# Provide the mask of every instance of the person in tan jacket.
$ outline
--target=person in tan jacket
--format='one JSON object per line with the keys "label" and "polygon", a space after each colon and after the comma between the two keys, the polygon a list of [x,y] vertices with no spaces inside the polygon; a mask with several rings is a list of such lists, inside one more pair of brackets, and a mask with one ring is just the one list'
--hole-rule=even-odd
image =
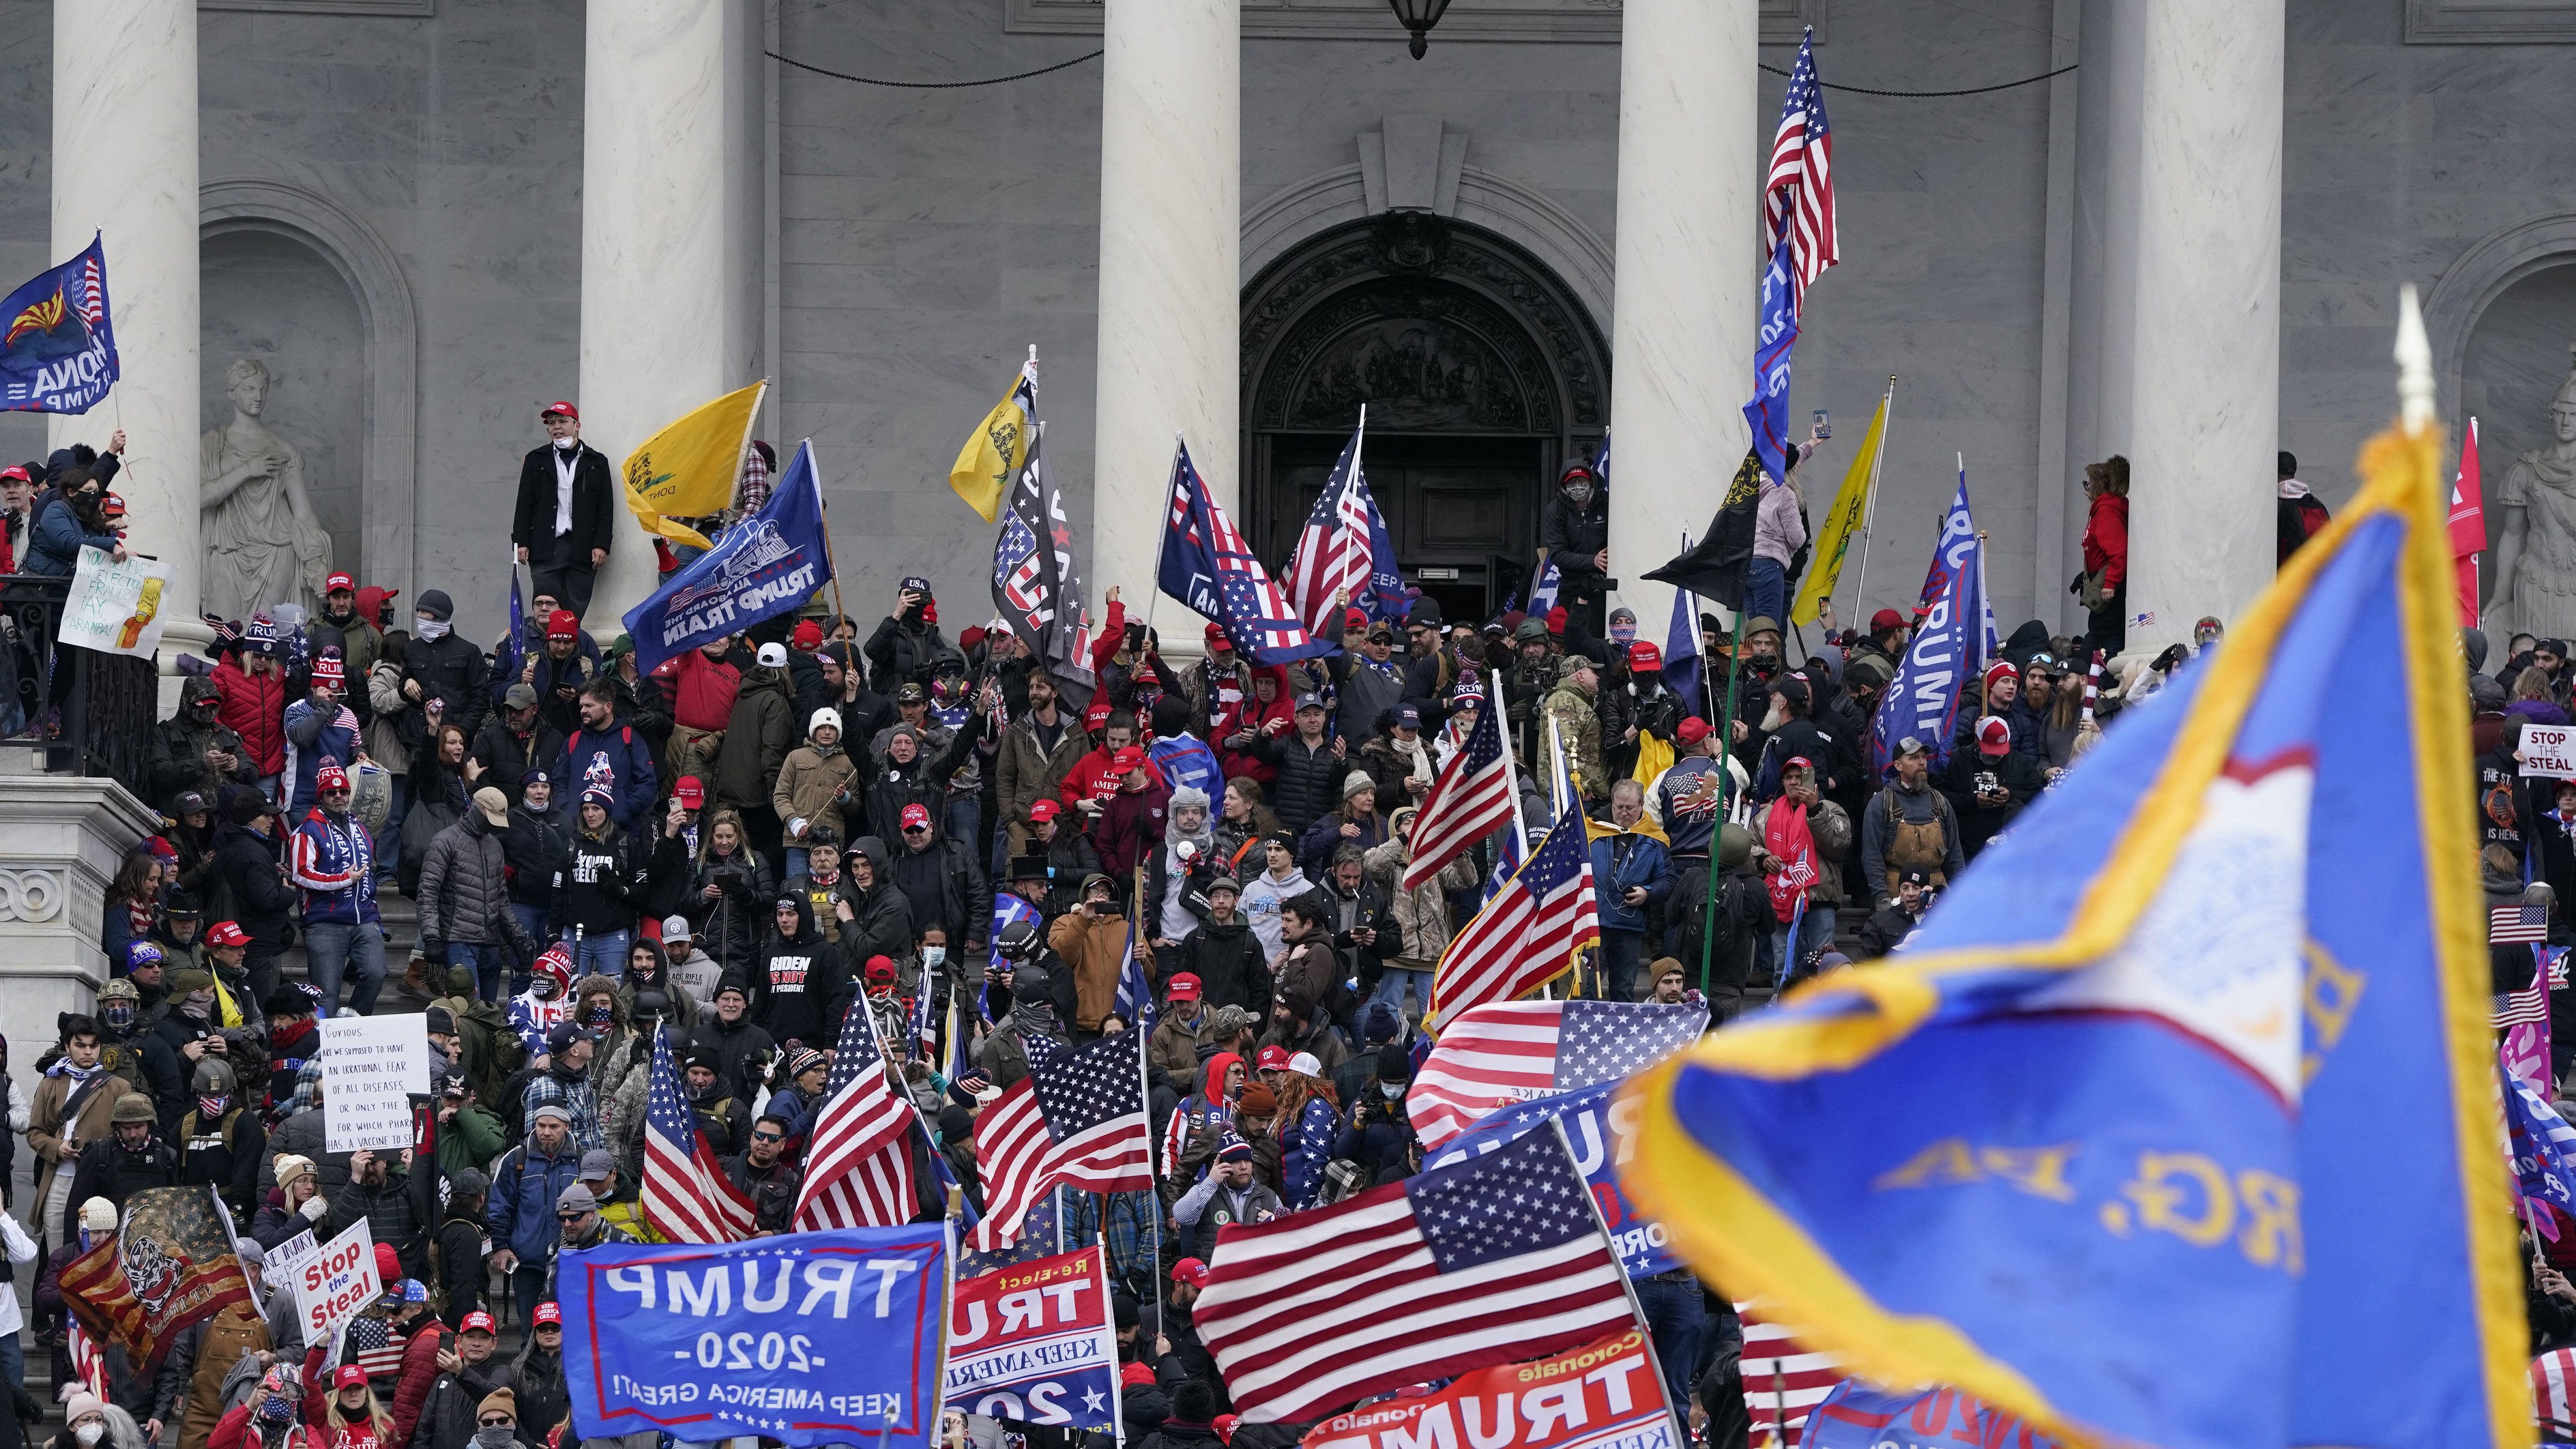
{"label": "person in tan jacket", "polygon": [[997,750],[995,773],[1000,823],[1008,827],[1010,856],[1027,854],[1029,807],[1039,800],[1055,798],[1067,773],[1092,747],[1081,720],[1062,710],[1054,681],[1042,670],[1033,670],[1028,677],[1028,705],[1004,729]]}
{"label": "person in tan jacket", "polygon": [[[1084,880],[1080,907],[1057,918],[1049,927],[1048,946],[1074,975],[1076,1004],[1073,1027],[1085,1039],[1099,1034],[1103,1018],[1111,1014],[1127,944],[1128,922],[1120,911],[1110,876],[1095,873]],[[1146,968],[1150,984],[1153,968]]]}
{"label": "person in tan jacket", "polygon": [[837,710],[827,706],[811,712],[807,742],[787,755],[773,788],[772,806],[782,824],[787,858],[783,874],[790,877],[806,873],[806,835],[817,826],[828,826],[836,839],[849,839],[842,812],[858,800],[852,788],[859,770],[856,762],[841,746],[842,723]]}
{"label": "person in tan jacket", "polygon": [[81,1149],[112,1134],[111,1115],[116,1101],[130,1091],[127,1081],[101,1066],[102,1040],[98,1026],[88,1015],[74,1015],[63,1018],[62,1056],[38,1083],[30,1105],[27,1138],[37,1157],[35,1191],[28,1220],[49,1249],[70,1241],[78,1207],[66,1201]]}

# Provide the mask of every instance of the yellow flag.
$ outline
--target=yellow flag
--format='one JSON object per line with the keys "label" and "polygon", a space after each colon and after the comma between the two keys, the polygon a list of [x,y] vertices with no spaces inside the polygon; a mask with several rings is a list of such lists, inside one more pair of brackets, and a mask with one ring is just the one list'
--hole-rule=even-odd
{"label": "yellow flag", "polygon": [[732,505],[753,423],[767,386],[764,380],[700,406],[657,431],[625,459],[624,472],[627,505],[646,532],[704,549],[710,541],[674,519],[712,515]]}
{"label": "yellow flag", "polygon": [[981,420],[960,451],[948,477],[952,489],[988,522],[995,521],[1003,494],[1026,460],[1035,404],[1036,362],[1033,350],[1009,393]]}
{"label": "yellow flag", "polygon": [[1884,396],[1827,514],[1817,530],[1812,546],[1810,566],[1789,614],[1796,623],[1816,622],[1822,605],[1832,595],[1850,545],[1860,534],[1877,468],[1888,411],[1888,399]]}

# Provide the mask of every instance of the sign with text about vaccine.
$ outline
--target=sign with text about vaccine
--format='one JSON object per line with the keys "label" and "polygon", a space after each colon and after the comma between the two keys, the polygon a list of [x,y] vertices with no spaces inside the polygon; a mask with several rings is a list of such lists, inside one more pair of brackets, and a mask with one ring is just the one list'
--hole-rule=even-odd
{"label": "sign with text about vaccine", "polygon": [[584,1439],[663,1431],[684,1442],[757,1435],[799,1449],[828,1444],[929,1447],[938,1427],[945,1318],[946,1233],[943,1224],[813,1232],[721,1245],[610,1245],[562,1254],[557,1293],[564,1314],[566,1371],[575,1428]]}
{"label": "sign with text about vaccine", "polygon": [[1118,1423],[1118,1358],[1102,1250],[1097,1245],[1078,1252],[1036,1260],[958,1281],[952,1313],[943,1391],[949,1408],[986,1417],[1062,1428],[1114,1428]]}
{"label": "sign with text about vaccine", "polygon": [[429,1049],[425,1014],[398,1014],[373,1017],[332,1018],[321,1021],[321,1082],[326,1118],[326,1151],[340,1153],[360,1150],[397,1151],[412,1146],[414,1127],[409,1096],[430,1093]]}

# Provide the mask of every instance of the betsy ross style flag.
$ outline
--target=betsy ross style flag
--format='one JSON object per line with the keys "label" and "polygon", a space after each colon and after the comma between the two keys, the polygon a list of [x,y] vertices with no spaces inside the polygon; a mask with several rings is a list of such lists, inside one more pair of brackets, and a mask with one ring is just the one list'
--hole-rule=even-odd
{"label": "betsy ross style flag", "polygon": [[1497,708],[1479,708],[1463,747],[1433,784],[1417,814],[1411,839],[1412,855],[1402,874],[1401,887],[1409,891],[1431,881],[1445,866],[1513,818],[1514,788],[1510,766],[1503,749]]}
{"label": "betsy ross style flag", "polygon": [[1840,260],[1831,168],[1831,137],[1812,53],[1813,33],[1807,28],[1788,81],[1765,182],[1764,249],[1776,250],[1784,234],[1791,238],[1788,254],[1792,317],[1802,312],[1804,290],[1822,271]]}
{"label": "betsy ross style flag", "polygon": [[1588,841],[1579,816],[1553,828],[1504,887],[1451,943],[1436,968],[1429,1025],[1440,1032],[1471,1007],[1518,998],[1571,969],[1572,952],[1600,938]]}
{"label": "betsy ross style flag", "polygon": [[656,1033],[650,1069],[645,1124],[645,1151],[640,1184],[640,1206],[644,1219],[669,1241],[700,1244],[737,1242],[752,1236],[756,1209],[751,1199],[732,1183],[703,1134],[694,1108],[685,1100],[668,1039]]}
{"label": "betsy ross style flag", "polygon": [[1619,1263],[1595,1217],[1589,1187],[1556,1130],[1532,1133],[1492,1152],[1373,1189],[1343,1202],[1253,1226],[1231,1226],[1218,1241],[1193,1320],[1239,1411],[1247,1422],[1305,1421],[1402,1386],[1546,1353],[1633,1322]]}
{"label": "betsy ross style flag", "polygon": [[1708,1024],[1707,1008],[1695,1003],[1631,1003],[1580,1000],[1497,1002],[1463,1012],[1443,1029],[1405,1097],[1409,1118],[1426,1151],[1437,1150],[1491,1113],[1512,1105],[1621,1079],[1658,1062],[1695,1040]]}
{"label": "betsy ross style flag", "polygon": [[103,398],[122,375],[104,278],[103,237],[96,233],[91,244],[72,260],[37,275],[0,301],[0,369],[0,410],[83,414]]}
{"label": "betsy ross style flag", "polygon": [[1214,498],[1182,445],[1174,456],[1158,570],[1160,591],[1223,626],[1238,647],[1260,664],[1284,664],[1332,652],[1338,646],[1315,639]]}
{"label": "betsy ross style flag", "polygon": [[798,1231],[848,1227],[892,1227],[909,1222],[920,1205],[908,1133],[916,1120],[914,1109],[892,1091],[870,1011],[860,1002],[846,1012],[807,1155],[805,1173],[792,1226]]}
{"label": "betsy ross style flag", "polygon": [[990,1253],[1012,1245],[1029,1210],[1060,1183],[1084,1192],[1118,1192],[1152,1187],[1152,1143],[1145,1105],[1143,1054],[1146,1032],[1132,1030],[1105,1036],[1078,1049],[1056,1049],[1038,1061],[1032,1038],[1032,1074],[1007,1088],[976,1121],[975,1146],[988,1209],[973,1238],[976,1250]]}

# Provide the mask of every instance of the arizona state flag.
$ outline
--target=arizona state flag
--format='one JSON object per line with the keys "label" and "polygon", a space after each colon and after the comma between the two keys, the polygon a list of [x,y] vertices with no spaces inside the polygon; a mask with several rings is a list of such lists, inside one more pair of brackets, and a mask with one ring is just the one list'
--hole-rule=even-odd
{"label": "arizona state flag", "polygon": [[147,1368],[159,1361],[178,1332],[232,1304],[253,1307],[248,1285],[212,1189],[208,1185],[147,1189],[130,1195],[119,1234],[71,1261],[59,1275],[64,1302],[94,1339],[121,1343],[135,1363]]}
{"label": "arizona state flag", "polygon": [[1692,1262],[1735,1298],[1761,1297],[1802,1342],[1887,1389],[1951,1386],[2062,1437],[2172,1449],[2530,1445],[2521,1271],[2500,1142],[2467,747],[2437,429],[2428,420],[2367,445],[2362,493],[2230,628],[2226,644],[2130,714],[1949,891],[1902,958],[1826,976],[1632,1083],[1640,1137],[1622,1184]]}
{"label": "arizona state flag", "polygon": [[647,533],[703,549],[712,546],[702,534],[674,520],[714,515],[732,505],[753,423],[768,385],[765,379],[700,406],[660,429],[627,457],[624,467],[627,506]]}
{"label": "arizona state flag", "polygon": [[1037,381],[1037,362],[1034,347],[1009,393],[988,413],[962,447],[948,477],[951,488],[988,522],[995,522],[1004,492],[1018,475],[1028,456]]}

